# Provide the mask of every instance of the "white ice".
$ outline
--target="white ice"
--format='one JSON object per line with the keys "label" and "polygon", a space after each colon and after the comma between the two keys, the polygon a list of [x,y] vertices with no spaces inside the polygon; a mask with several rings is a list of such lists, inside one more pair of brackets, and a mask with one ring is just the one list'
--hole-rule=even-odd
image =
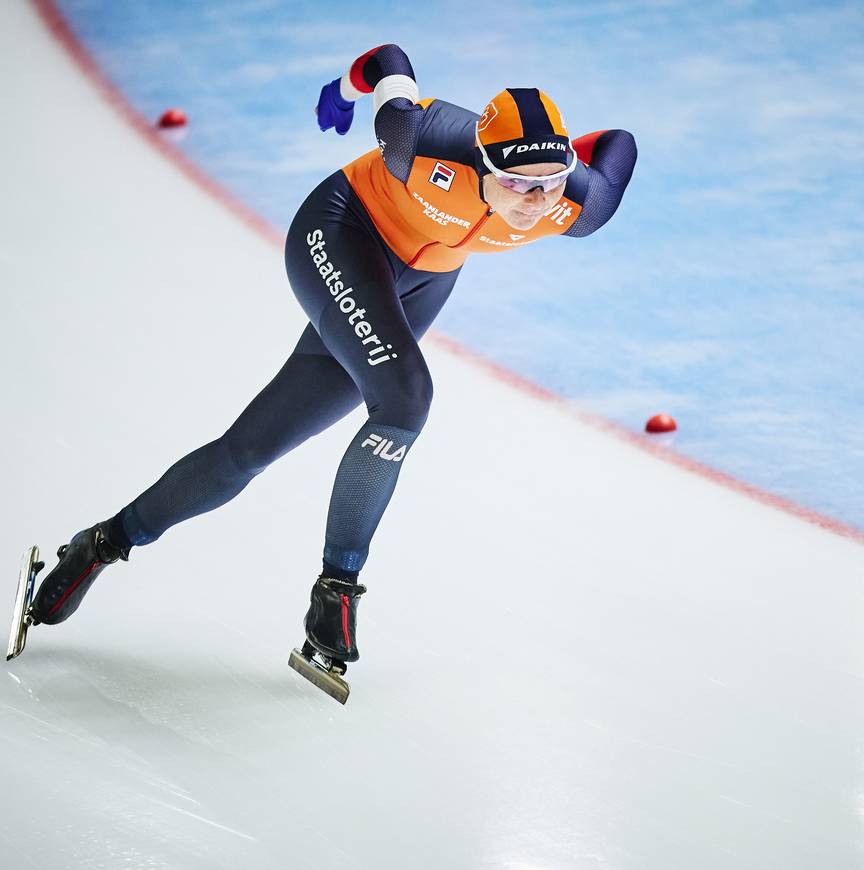
{"label": "white ice", "polygon": [[[485,868],[531,870],[852,870],[863,865],[862,547],[663,462],[503,383],[430,342],[425,345],[437,389],[430,422],[412,453],[373,546],[360,615],[361,661],[349,671],[353,696],[343,709],[287,667],[318,566],[327,501],[336,465],[362,413],[288,455],[227,507],[177,527],[102,576],[68,624],[32,629],[26,651],[0,674],[0,869],[247,868],[450,870]],[[304,322],[284,277],[281,254],[179,173],[110,107],[46,32],[30,3],[0,3],[2,345],[2,594],[11,609],[18,561],[25,546],[37,542],[48,556],[76,530],[116,512],[183,453],[220,434],[288,356]]]}

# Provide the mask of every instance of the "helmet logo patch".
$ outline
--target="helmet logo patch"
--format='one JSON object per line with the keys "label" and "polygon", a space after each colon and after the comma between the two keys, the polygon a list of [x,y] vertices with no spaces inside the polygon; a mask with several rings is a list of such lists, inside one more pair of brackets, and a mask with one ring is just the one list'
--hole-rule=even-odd
{"label": "helmet logo patch", "polygon": [[479,121],[477,129],[482,132],[494,119],[498,115],[498,111],[493,100],[486,106],[484,112]]}

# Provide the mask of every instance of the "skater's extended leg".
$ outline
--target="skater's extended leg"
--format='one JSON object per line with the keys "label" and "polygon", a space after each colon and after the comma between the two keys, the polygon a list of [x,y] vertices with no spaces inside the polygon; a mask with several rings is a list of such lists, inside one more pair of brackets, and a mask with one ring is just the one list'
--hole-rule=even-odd
{"label": "skater's extended leg", "polygon": [[177,462],[153,485],[122,510],[113,523],[114,537],[125,535],[133,546],[157,540],[166,529],[186,519],[217,508],[237,495],[254,477],[275,460],[340,419],[360,403],[360,394],[349,375],[327,352],[311,325],[301,339],[294,353],[279,372],[221,437],[197,449]]}

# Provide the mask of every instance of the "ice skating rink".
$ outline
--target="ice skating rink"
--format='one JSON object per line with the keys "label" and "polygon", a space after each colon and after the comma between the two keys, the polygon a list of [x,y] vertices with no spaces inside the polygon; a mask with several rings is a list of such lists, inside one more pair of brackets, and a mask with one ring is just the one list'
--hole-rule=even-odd
{"label": "ice skating rink", "polygon": [[[344,709],[286,667],[319,565],[326,506],[335,469],[361,413],[282,459],[225,508],[183,524],[104,573],[68,624],[32,629],[25,654],[5,666],[0,686],[1,870],[202,870],[248,868],[400,870],[854,870],[864,864],[864,728],[862,632],[864,585],[861,544],[688,472],[582,421],[564,405],[517,388],[432,340],[424,344],[436,386],[434,407],[374,542],[360,615],[361,662],[349,670],[352,697]],[[280,247],[202,190],[133,128],[71,61],[28,2],[0,4],[0,89],[3,107],[0,284],[2,288],[2,597],[11,610],[20,552],[37,542],[47,559],[72,533],[116,512],[184,452],[220,434],[289,355],[304,320],[285,280]]]}

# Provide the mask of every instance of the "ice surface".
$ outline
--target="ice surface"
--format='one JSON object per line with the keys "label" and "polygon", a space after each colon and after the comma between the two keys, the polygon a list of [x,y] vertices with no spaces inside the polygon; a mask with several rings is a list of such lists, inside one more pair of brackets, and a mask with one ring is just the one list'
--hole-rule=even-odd
{"label": "ice surface", "polygon": [[[645,870],[852,870],[862,863],[862,548],[671,466],[576,421],[559,407],[524,395],[431,344],[426,346],[437,389],[432,414],[372,547],[358,629],[363,658],[349,673],[353,695],[344,709],[287,668],[320,557],[326,505],[338,459],[359,422],[356,416],[285,458],[227,507],[171,530],[160,541],[105,571],[74,618],[62,626],[33,628],[24,655],[5,666],[0,687],[3,792],[0,867],[48,870],[256,868],[477,868]],[[79,529],[115,512],[182,453],[222,432],[290,352],[303,320],[284,277],[280,253],[204,194],[120,120],[50,38],[27,3],[0,4],[0,82],[5,118],[0,157],[5,168],[0,224],[3,515],[0,550],[10,608],[21,551],[33,542],[47,555]]]}

